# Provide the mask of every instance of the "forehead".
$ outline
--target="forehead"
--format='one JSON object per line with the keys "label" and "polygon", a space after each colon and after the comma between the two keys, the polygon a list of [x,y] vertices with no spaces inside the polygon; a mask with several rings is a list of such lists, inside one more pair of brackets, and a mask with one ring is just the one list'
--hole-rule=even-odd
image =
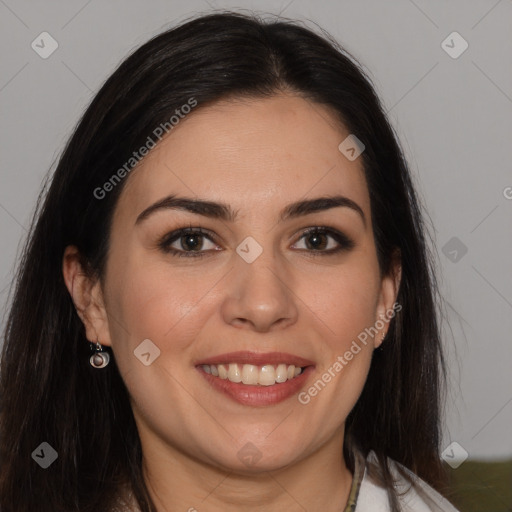
{"label": "forehead", "polygon": [[343,194],[359,203],[364,210],[369,209],[369,201],[361,158],[350,161],[339,151],[338,146],[349,134],[330,110],[323,106],[296,96],[281,95],[263,99],[243,99],[224,101],[205,107],[200,106],[183,120],[160,142],[131,174],[119,201],[116,214],[135,216],[150,204],[170,194],[180,194],[229,203],[242,213],[246,210],[255,209],[269,211],[278,210],[287,203],[301,199],[323,195]]}

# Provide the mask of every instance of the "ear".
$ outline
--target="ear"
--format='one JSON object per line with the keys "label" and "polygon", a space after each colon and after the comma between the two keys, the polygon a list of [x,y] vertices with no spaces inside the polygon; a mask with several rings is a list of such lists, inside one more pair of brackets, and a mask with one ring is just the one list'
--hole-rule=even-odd
{"label": "ear", "polygon": [[84,325],[87,339],[95,344],[98,340],[103,345],[111,346],[111,342],[107,316],[100,282],[99,278],[93,277],[88,269],[84,267],[83,258],[78,250],[76,246],[68,246],[65,250],[62,263],[62,270],[65,283],[70,294],[78,314]]}
{"label": "ear", "polygon": [[389,272],[382,277],[379,297],[377,307],[377,316],[375,325],[379,332],[374,337],[374,348],[378,348],[382,343],[388,331],[390,321],[403,306],[396,303],[396,300],[401,280],[401,258],[398,250],[393,254]]}

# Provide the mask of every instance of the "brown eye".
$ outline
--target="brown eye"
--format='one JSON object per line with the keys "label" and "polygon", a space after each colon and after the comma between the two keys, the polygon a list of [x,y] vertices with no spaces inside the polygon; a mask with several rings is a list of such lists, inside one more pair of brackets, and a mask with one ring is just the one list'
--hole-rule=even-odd
{"label": "brown eye", "polygon": [[[341,232],[332,228],[318,227],[314,227],[306,230],[294,246],[294,248],[308,251],[313,254],[315,253],[328,255],[342,251],[352,249],[355,245],[353,241]],[[297,247],[303,240],[304,242],[303,247]]]}
{"label": "brown eye", "polygon": [[182,228],[166,235],[158,244],[162,251],[178,256],[200,257],[213,250],[218,250],[218,245],[213,242],[212,236],[202,231],[201,228]]}
{"label": "brown eye", "polygon": [[187,250],[196,251],[201,249],[203,245],[203,239],[202,235],[199,235],[195,233],[192,233],[181,236],[179,240],[182,250]]}
{"label": "brown eye", "polygon": [[329,242],[328,237],[325,233],[311,233],[306,235],[305,239],[307,248],[311,250],[321,250],[327,247]]}

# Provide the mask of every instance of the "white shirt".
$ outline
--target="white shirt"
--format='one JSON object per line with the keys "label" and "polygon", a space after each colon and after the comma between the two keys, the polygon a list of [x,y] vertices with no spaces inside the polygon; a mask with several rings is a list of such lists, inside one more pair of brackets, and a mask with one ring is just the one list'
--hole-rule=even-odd
{"label": "white shirt", "polygon": [[[399,464],[390,460],[390,470],[397,484],[397,493],[401,507],[403,512],[458,512],[456,508],[425,482],[401,465],[400,466],[411,478],[415,485],[413,486],[400,474],[397,468]],[[368,474],[368,464],[366,464],[364,474],[356,504],[355,512],[390,512],[387,490],[372,480]],[[367,456],[367,463],[377,463],[377,458],[373,451]]]}

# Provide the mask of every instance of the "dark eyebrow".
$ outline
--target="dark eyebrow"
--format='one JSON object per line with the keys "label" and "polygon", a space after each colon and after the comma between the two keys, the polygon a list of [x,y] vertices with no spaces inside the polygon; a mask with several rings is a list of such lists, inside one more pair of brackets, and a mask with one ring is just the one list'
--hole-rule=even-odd
{"label": "dark eyebrow", "polygon": [[360,216],[365,226],[366,226],[366,219],[362,208],[355,202],[347,197],[338,195],[339,196],[326,197],[322,197],[314,199],[298,201],[287,206],[282,212],[280,216],[280,220],[283,221],[287,219],[322,211],[338,207],[347,207],[357,212]]}
{"label": "dark eyebrow", "polygon": [[234,221],[236,217],[236,212],[232,211],[228,206],[220,203],[183,197],[177,197],[171,195],[155,203],[147,208],[141,213],[138,216],[135,223],[136,225],[143,221],[156,211],[163,209],[176,209],[188,211],[200,215],[212,218],[228,221]]}
{"label": "dark eyebrow", "polygon": [[[162,209],[177,209],[212,218],[232,222],[236,220],[237,212],[233,211],[228,205],[221,203],[183,197],[178,197],[171,195],[151,205],[138,215],[135,224],[138,224],[149,217],[153,213]],[[284,209],[280,214],[280,221],[334,208],[339,207],[347,207],[355,211],[360,215],[365,226],[366,226],[366,219],[362,208],[352,200],[343,196],[332,196],[298,201],[287,206]]]}

